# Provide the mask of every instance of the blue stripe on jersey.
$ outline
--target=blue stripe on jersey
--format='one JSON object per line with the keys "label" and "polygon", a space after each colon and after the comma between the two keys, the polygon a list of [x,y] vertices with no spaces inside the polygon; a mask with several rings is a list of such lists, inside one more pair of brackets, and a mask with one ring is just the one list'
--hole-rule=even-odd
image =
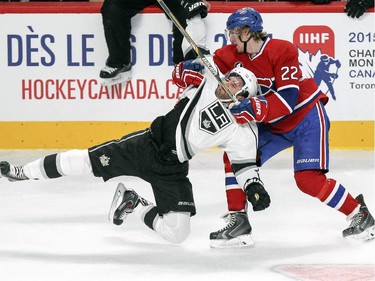
{"label": "blue stripe on jersey", "polygon": [[295,88],[292,87],[278,91],[278,93],[287,103],[290,107],[292,109],[295,107],[297,103],[299,90]]}
{"label": "blue stripe on jersey", "polygon": [[226,177],[225,180],[225,184],[226,186],[231,185],[237,185],[237,182],[235,177]]}
{"label": "blue stripe on jersey", "polygon": [[345,193],[345,188],[340,184],[336,192],[333,197],[327,204],[329,206],[333,208],[335,208],[342,198]]}

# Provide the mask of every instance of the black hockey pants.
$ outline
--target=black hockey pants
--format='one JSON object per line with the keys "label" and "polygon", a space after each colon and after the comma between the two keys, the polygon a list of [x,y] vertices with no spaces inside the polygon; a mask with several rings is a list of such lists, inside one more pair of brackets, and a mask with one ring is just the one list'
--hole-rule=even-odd
{"label": "black hockey pants", "polygon": [[[131,30],[131,18],[137,14],[146,7],[152,5],[158,5],[157,0],[105,0],[101,9],[105,38],[109,52],[109,56],[107,60],[107,65],[113,67],[120,67],[129,64],[131,61],[131,46],[130,42]],[[173,62],[177,63],[183,60],[183,54],[181,46],[183,37],[177,28],[173,24],[173,35],[174,39],[173,44]],[[183,27],[186,28],[186,15],[178,0],[164,0],[166,4],[174,15],[180,22]]]}

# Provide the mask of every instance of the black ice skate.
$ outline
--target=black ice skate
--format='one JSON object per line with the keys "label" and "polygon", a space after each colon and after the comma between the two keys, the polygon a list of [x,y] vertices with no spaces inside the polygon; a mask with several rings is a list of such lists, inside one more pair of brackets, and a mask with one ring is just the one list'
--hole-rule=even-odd
{"label": "black ice skate", "polygon": [[122,67],[113,67],[105,66],[100,72],[101,84],[104,86],[108,86],[125,82],[131,80],[132,76],[131,68],[131,64],[129,64]]}
{"label": "black ice skate", "polygon": [[227,222],[227,225],[223,228],[217,231],[210,234],[211,248],[236,248],[249,247],[254,245],[254,242],[251,237],[252,228],[249,222],[248,217],[246,212],[231,212],[224,216],[224,218]]}
{"label": "black ice skate", "polygon": [[9,163],[5,161],[1,161],[3,162],[0,162],[0,167],[1,175],[4,177],[8,178],[9,181],[17,181],[26,180],[30,179],[24,174],[23,166],[14,166]]}
{"label": "black ice skate", "polygon": [[116,190],[111,206],[109,216],[110,221],[117,225],[121,225],[127,216],[127,215],[132,213],[136,207],[140,204],[144,206],[150,205],[150,202],[139,196],[136,192],[131,189],[127,189],[122,183],[119,183]]}
{"label": "black ice skate", "polygon": [[353,216],[348,218],[351,222],[348,228],[343,231],[343,238],[352,238],[361,240],[365,241],[369,241],[375,238],[374,223],[374,218],[370,213],[364,201],[362,193],[355,198],[361,205],[359,211]]}

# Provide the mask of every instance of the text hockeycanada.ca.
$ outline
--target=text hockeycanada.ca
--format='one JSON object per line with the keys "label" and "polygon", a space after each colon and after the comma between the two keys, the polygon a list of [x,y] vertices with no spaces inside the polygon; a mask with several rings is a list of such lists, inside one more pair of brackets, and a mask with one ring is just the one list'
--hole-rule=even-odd
{"label": "text hockeycanada.ca", "polygon": [[21,99],[26,100],[82,100],[86,99],[91,100],[98,100],[102,99],[109,100],[114,99],[118,100],[127,99],[176,99],[182,94],[182,90],[175,86],[171,79],[159,83],[154,79],[148,80],[140,79],[132,80],[125,84],[120,84],[109,86],[103,86],[95,79],[22,79]]}

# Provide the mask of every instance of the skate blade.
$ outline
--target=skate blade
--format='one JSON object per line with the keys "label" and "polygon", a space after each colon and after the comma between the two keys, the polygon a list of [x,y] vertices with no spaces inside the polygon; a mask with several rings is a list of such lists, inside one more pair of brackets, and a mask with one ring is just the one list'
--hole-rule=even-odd
{"label": "skate blade", "polygon": [[244,248],[253,247],[255,243],[252,238],[250,234],[246,234],[248,235],[241,235],[232,239],[228,240],[225,239],[211,240],[210,247],[212,248],[216,248],[220,249],[225,248]]}
{"label": "skate blade", "polygon": [[355,241],[368,242],[374,241],[375,237],[375,226],[373,225],[362,232],[356,235],[352,235],[344,238],[348,239],[347,240]]}
{"label": "skate blade", "polygon": [[10,177],[6,175],[0,175],[0,178],[4,177],[3,178],[8,180],[10,182],[16,182],[25,180],[27,179],[18,179]]}
{"label": "skate blade", "polygon": [[100,84],[103,86],[110,86],[122,83],[125,83],[131,80],[132,78],[131,70],[127,72],[124,72],[119,74],[115,77],[114,78],[110,78],[104,79],[105,78],[100,78]]}
{"label": "skate blade", "polygon": [[365,233],[366,233],[362,239],[365,242],[369,242],[374,241],[375,237],[375,227],[373,224],[373,226],[369,228],[362,232]]}
{"label": "skate blade", "polygon": [[123,183],[120,182],[117,187],[112,201],[108,217],[109,221],[113,223],[114,221],[114,213],[121,203],[124,192],[125,194],[126,188]]}

